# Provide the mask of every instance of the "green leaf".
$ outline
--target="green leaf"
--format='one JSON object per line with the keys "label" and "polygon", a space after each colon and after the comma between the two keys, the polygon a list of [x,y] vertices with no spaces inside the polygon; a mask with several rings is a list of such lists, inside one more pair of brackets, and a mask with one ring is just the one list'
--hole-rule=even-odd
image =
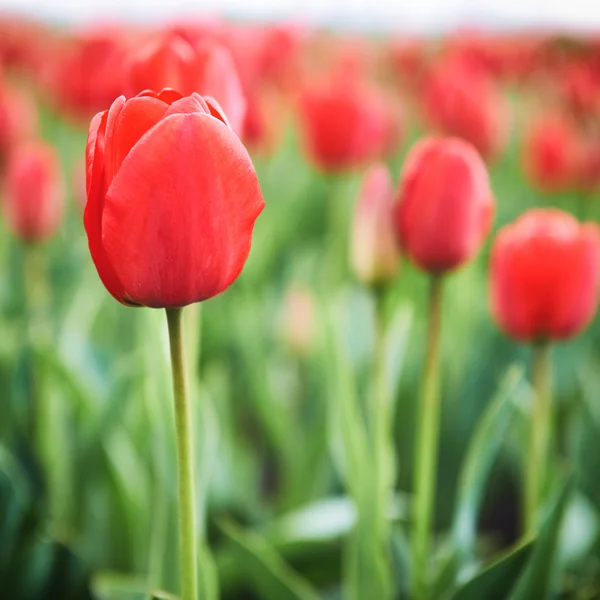
{"label": "green leaf", "polygon": [[452,531],[453,545],[464,558],[472,552],[476,539],[477,518],[484,495],[486,482],[504,438],[514,412],[515,405],[512,401],[517,393],[523,389],[523,368],[512,366],[502,380],[498,392],[483,414],[475,430],[464,459],[459,480],[458,496]]}
{"label": "green leaf", "polygon": [[545,600],[550,594],[552,581],[556,574],[554,565],[563,517],[572,491],[574,478],[570,476],[563,485],[550,508],[546,519],[535,542],[535,549],[527,567],[518,581],[516,589],[511,596],[511,600]]}
{"label": "green leaf", "polygon": [[220,520],[219,525],[232,544],[237,554],[236,559],[238,569],[242,570],[246,579],[260,597],[265,600],[318,600],[319,596],[315,590],[286,564],[275,550],[257,533],[242,529],[229,520]]}
{"label": "green leaf", "polygon": [[[483,570],[457,590],[451,597],[452,600],[505,600],[517,579],[525,566],[533,548],[533,542],[529,542],[504,556]],[[530,596],[528,600],[538,599],[538,596]]]}

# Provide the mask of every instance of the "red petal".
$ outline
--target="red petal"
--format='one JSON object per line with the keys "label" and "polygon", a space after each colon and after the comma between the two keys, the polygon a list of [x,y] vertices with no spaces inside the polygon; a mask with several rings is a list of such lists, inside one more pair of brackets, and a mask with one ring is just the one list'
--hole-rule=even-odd
{"label": "red petal", "polygon": [[88,186],[87,200],[84,213],[84,224],[88,238],[88,243],[91,255],[101,280],[109,292],[120,302],[125,302],[125,291],[122,285],[107,259],[102,244],[102,212],[104,204],[106,186],[104,174],[104,158],[105,138],[108,116],[108,110],[95,116],[92,121],[88,138],[88,144],[86,152],[87,157],[86,164],[88,176]]}
{"label": "red petal", "polygon": [[124,96],[120,96],[112,104],[108,112],[106,127],[104,161],[104,176],[107,188],[112,180],[117,169],[116,152],[116,145],[117,139],[115,133],[118,118],[124,106],[126,101]]}
{"label": "red petal", "polygon": [[183,98],[172,103],[166,112],[165,117],[174,114],[188,114],[195,113],[208,114],[209,110],[202,97],[194,93],[192,96]]}
{"label": "red petal", "polygon": [[122,165],[108,192],[103,217],[103,245],[113,267],[134,301],[150,307],[170,307],[181,306],[209,298],[225,290],[238,276],[249,254],[253,225],[264,204],[255,172],[246,150],[233,132],[217,120],[201,114],[172,115],[161,121],[136,144]]}
{"label": "red petal", "polygon": [[115,142],[114,168],[116,173],[130,150],[146,132],[163,118],[169,106],[157,98],[151,97],[136,97],[127,101],[119,114],[113,135]]}
{"label": "red petal", "polygon": [[[86,193],[88,197],[98,175],[97,171],[101,171],[103,157],[99,156],[104,152],[104,130],[106,123],[107,111],[95,115],[90,124],[86,147]],[[101,138],[101,143],[98,149],[98,133],[102,127]],[[96,157],[99,160],[95,163]],[[93,168],[96,163],[96,169]]]}
{"label": "red petal", "polygon": [[231,128],[231,125],[225,113],[217,101],[213,98],[207,95],[204,99],[211,115],[216,118],[220,120],[224,123]]}

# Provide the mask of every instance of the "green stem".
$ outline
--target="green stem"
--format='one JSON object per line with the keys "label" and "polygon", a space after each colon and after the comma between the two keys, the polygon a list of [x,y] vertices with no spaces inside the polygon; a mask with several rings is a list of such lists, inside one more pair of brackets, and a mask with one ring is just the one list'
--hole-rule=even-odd
{"label": "green stem", "polygon": [[187,384],[182,331],[182,309],[166,309],[170,344],[174,399],[177,446],[179,521],[180,570],[181,587],[181,600],[198,600],[196,530],[193,433],[192,413]]}
{"label": "green stem", "polygon": [[378,516],[377,531],[379,541],[384,549],[387,545],[387,536],[388,524],[387,513],[391,481],[393,475],[391,471],[392,449],[390,416],[390,394],[387,383],[386,370],[385,333],[385,321],[383,311],[383,294],[381,290],[376,290],[376,323],[373,374],[373,395],[374,402],[372,408],[372,441],[374,453],[374,470],[377,489],[378,506],[376,512]]}
{"label": "green stem", "polygon": [[545,341],[536,343],[533,347],[532,360],[532,383],[534,390],[534,396],[531,417],[530,444],[526,475],[524,505],[524,527],[526,535],[532,535],[536,532],[538,511],[543,497],[543,475],[546,471],[551,428],[551,365],[550,344]]}
{"label": "green stem", "polygon": [[439,382],[438,363],[441,314],[442,280],[440,276],[432,276],[430,290],[428,331],[426,357],[421,388],[421,395],[419,400],[414,479],[413,517],[411,586],[412,590],[411,599],[421,600],[427,597],[427,572],[431,524],[434,511],[434,503],[437,472],[437,461],[440,419]]}

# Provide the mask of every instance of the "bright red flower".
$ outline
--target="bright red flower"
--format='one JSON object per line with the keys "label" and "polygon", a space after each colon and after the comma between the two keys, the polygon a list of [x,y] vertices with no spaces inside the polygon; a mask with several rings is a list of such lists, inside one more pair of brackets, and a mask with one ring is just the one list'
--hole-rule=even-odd
{"label": "bright red flower", "polygon": [[66,47],[56,51],[55,63],[47,85],[51,86],[50,92],[57,94],[60,105],[80,117],[87,118],[111,103],[124,91],[124,78],[123,67],[130,38],[120,31],[107,29],[80,33],[67,43]]}
{"label": "bright red flower", "polygon": [[396,230],[402,246],[410,257],[421,269],[433,273],[443,273],[461,266],[472,258],[477,253],[489,232],[493,218],[495,206],[485,163],[472,145],[458,138],[428,138],[418,142],[410,151],[403,168],[400,185],[400,196],[396,208],[395,220]]}
{"label": "bright red flower", "polygon": [[90,126],[87,148],[87,200],[84,219],[91,254],[101,279],[110,293],[123,304],[155,307],[179,307],[210,298],[224,291],[239,275],[250,251],[253,226],[264,205],[254,168],[246,150],[229,125],[219,106],[211,99],[204,99],[196,93],[186,98],[170,88],[158,93],[144,92],[131,99],[118,98],[108,110],[95,116]]}
{"label": "bright red flower", "polygon": [[577,169],[577,160],[580,149],[580,142],[578,134],[573,124],[563,115],[556,113],[541,116],[532,123],[523,140],[522,157],[525,172],[533,185],[540,189],[548,191],[560,191],[573,187]]}
{"label": "bright red flower", "polygon": [[168,33],[153,38],[132,54],[129,65],[129,91],[132,96],[144,90],[159,90],[167,87],[179,90],[183,95],[190,95],[195,92],[216,99],[224,111],[234,131],[240,133],[246,111],[246,101],[236,66],[229,51],[213,40],[193,44],[185,38],[173,32]]}
{"label": "bright red flower", "polygon": [[379,90],[356,78],[340,76],[333,76],[326,82],[306,87],[301,94],[300,103],[300,117],[308,155],[317,166],[326,171],[338,171],[360,167],[382,157],[388,149],[391,129],[395,126],[385,97]]}
{"label": "bright red flower", "polygon": [[369,284],[383,283],[391,280],[397,275],[400,264],[400,254],[396,241],[393,218],[394,210],[395,191],[389,172],[384,164],[376,163],[365,173],[354,215],[351,255],[352,266],[357,278],[364,283]]}
{"label": "bright red flower", "polygon": [[500,230],[493,244],[490,276],[492,312],[499,326],[510,336],[520,341],[561,340],[575,336],[591,321],[597,309],[600,293],[600,232],[596,224],[581,224],[571,215],[555,209],[535,209],[527,212],[514,222]]}
{"label": "bright red flower", "polygon": [[423,88],[423,105],[426,119],[434,129],[445,135],[460,137],[472,143],[487,162],[497,157],[505,147],[507,141],[508,125],[507,107],[492,80],[482,70],[462,61],[454,60],[440,63],[428,76]]}
{"label": "bright red flower", "polygon": [[4,214],[8,225],[15,235],[29,243],[39,242],[53,235],[60,225],[63,213],[64,197],[64,189],[61,177],[59,160],[56,150],[51,146],[39,141],[23,143],[14,149],[7,164],[6,177],[6,188],[4,204]]}

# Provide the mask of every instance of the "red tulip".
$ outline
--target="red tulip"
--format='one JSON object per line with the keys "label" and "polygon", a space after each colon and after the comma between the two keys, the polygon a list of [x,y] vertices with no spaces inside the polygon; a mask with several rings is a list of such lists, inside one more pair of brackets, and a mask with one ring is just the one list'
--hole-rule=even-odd
{"label": "red tulip", "polygon": [[91,254],[101,279],[110,293],[123,304],[156,307],[179,307],[210,298],[222,292],[238,277],[248,256],[254,223],[264,204],[255,172],[247,152],[216,103],[197,94],[185,97],[170,88],[158,93],[146,91],[131,99],[118,98],[109,110],[95,116],[90,126],[87,148],[87,200],[84,219]]}
{"label": "red tulip", "polygon": [[493,244],[491,262],[491,301],[493,314],[500,327],[510,336],[521,341],[562,340],[575,336],[590,322],[596,311],[600,294],[600,231],[595,224],[581,224],[571,215],[555,209],[537,209],[529,211],[499,232]]}
{"label": "red tulip", "polygon": [[388,148],[390,133],[390,129],[394,127],[385,97],[378,89],[369,86],[356,78],[339,76],[331,78],[328,82],[308,87],[302,91],[300,102],[300,115],[307,152],[314,163],[325,171],[339,171],[363,166],[383,156]]}
{"label": "red tulip", "polygon": [[508,122],[507,107],[492,81],[481,69],[477,69],[462,61],[453,60],[441,63],[430,74],[425,83],[423,90],[423,102],[426,118],[434,129],[445,135],[460,137],[472,143],[482,156],[488,161],[492,160],[500,154],[507,142]]}
{"label": "red tulip", "polygon": [[566,68],[560,76],[558,82],[561,93],[567,108],[576,115],[585,116],[594,115],[600,107],[600,79],[592,66],[582,63],[581,64],[575,63]]}
{"label": "red tulip", "polygon": [[594,138],[581,141],[577,159],[577,187],[582,190],[590,192],[600,187],[600,140]]}
{"label": "red tulip", "polygon": [[401,244],[412,260],[423,270],[439,274],[460,267],[477,253],[489,232],[494,214],[494,201],[485,164],[473,146],[457,138],[429,138],[420,141],[411,149],[404,165],[400,185],[400,197],[396,207],[395,223]]}
{"label": "red tulip", "polygon": [[59,159],[55,149],[47,144],[37,141],[24,143],[14,149],[7,164],[4,212],[8,225],[15,235],[29,243],[39,242],[53,235],[60,226],[63,212],[64,189],[60,174]]}
{"label": "red tulip", "polygon": [[397,275],[400,264],[400,254],[396,243],[393,219],[395,190],[388,170],[383,164],[379,163],[371,167],[364,176],[354,216],[352,243],[352,265],[357,278],[364,283],[369,284],[383,283],[391,280]]}
{"label": "red tulip", "polygon": [[124,90],[123,66],[130,38],[122,32],[114,30],[98,30],[79,34],[56,56],[53,73],[46,76],[51,80],[46,84],[51,86],[50,92],[58,94],[61,105],[79,117],[88,117],[104,107],[111,104]]}
{"label": "red tulip", "polygon": [[0,166],[4,161],[13,147],[20,142],[32,138],[37,130],[38,118],[37,110],[31,95],[22,89],[9,86],[0,82]]}
{"label": "red tulip", "polygon": [[542,116],[532,123],[523,140],[522,157],[525,172],[533,185],[540,189],[548,191],[558,191],[567,189],[573,186],[577,168],[576,162],[580,149],[580,142],[576,129],[566,117],[558,113]]}
{"label": "red tulip", "polygon": [[193,44],[183,37],[173,32],[168,33],[154,38],[138,49],[131,57],[129,68],[130,95],[134,95],[146,89],[157,90],[167,87],[176,89],[185,95],[190,95],[195,92],[215,98],[223,109],[234,131],[240,133],[246,110],[246,102],[237,70],[232,57],[227,49],[213,41],[200,42]]}

